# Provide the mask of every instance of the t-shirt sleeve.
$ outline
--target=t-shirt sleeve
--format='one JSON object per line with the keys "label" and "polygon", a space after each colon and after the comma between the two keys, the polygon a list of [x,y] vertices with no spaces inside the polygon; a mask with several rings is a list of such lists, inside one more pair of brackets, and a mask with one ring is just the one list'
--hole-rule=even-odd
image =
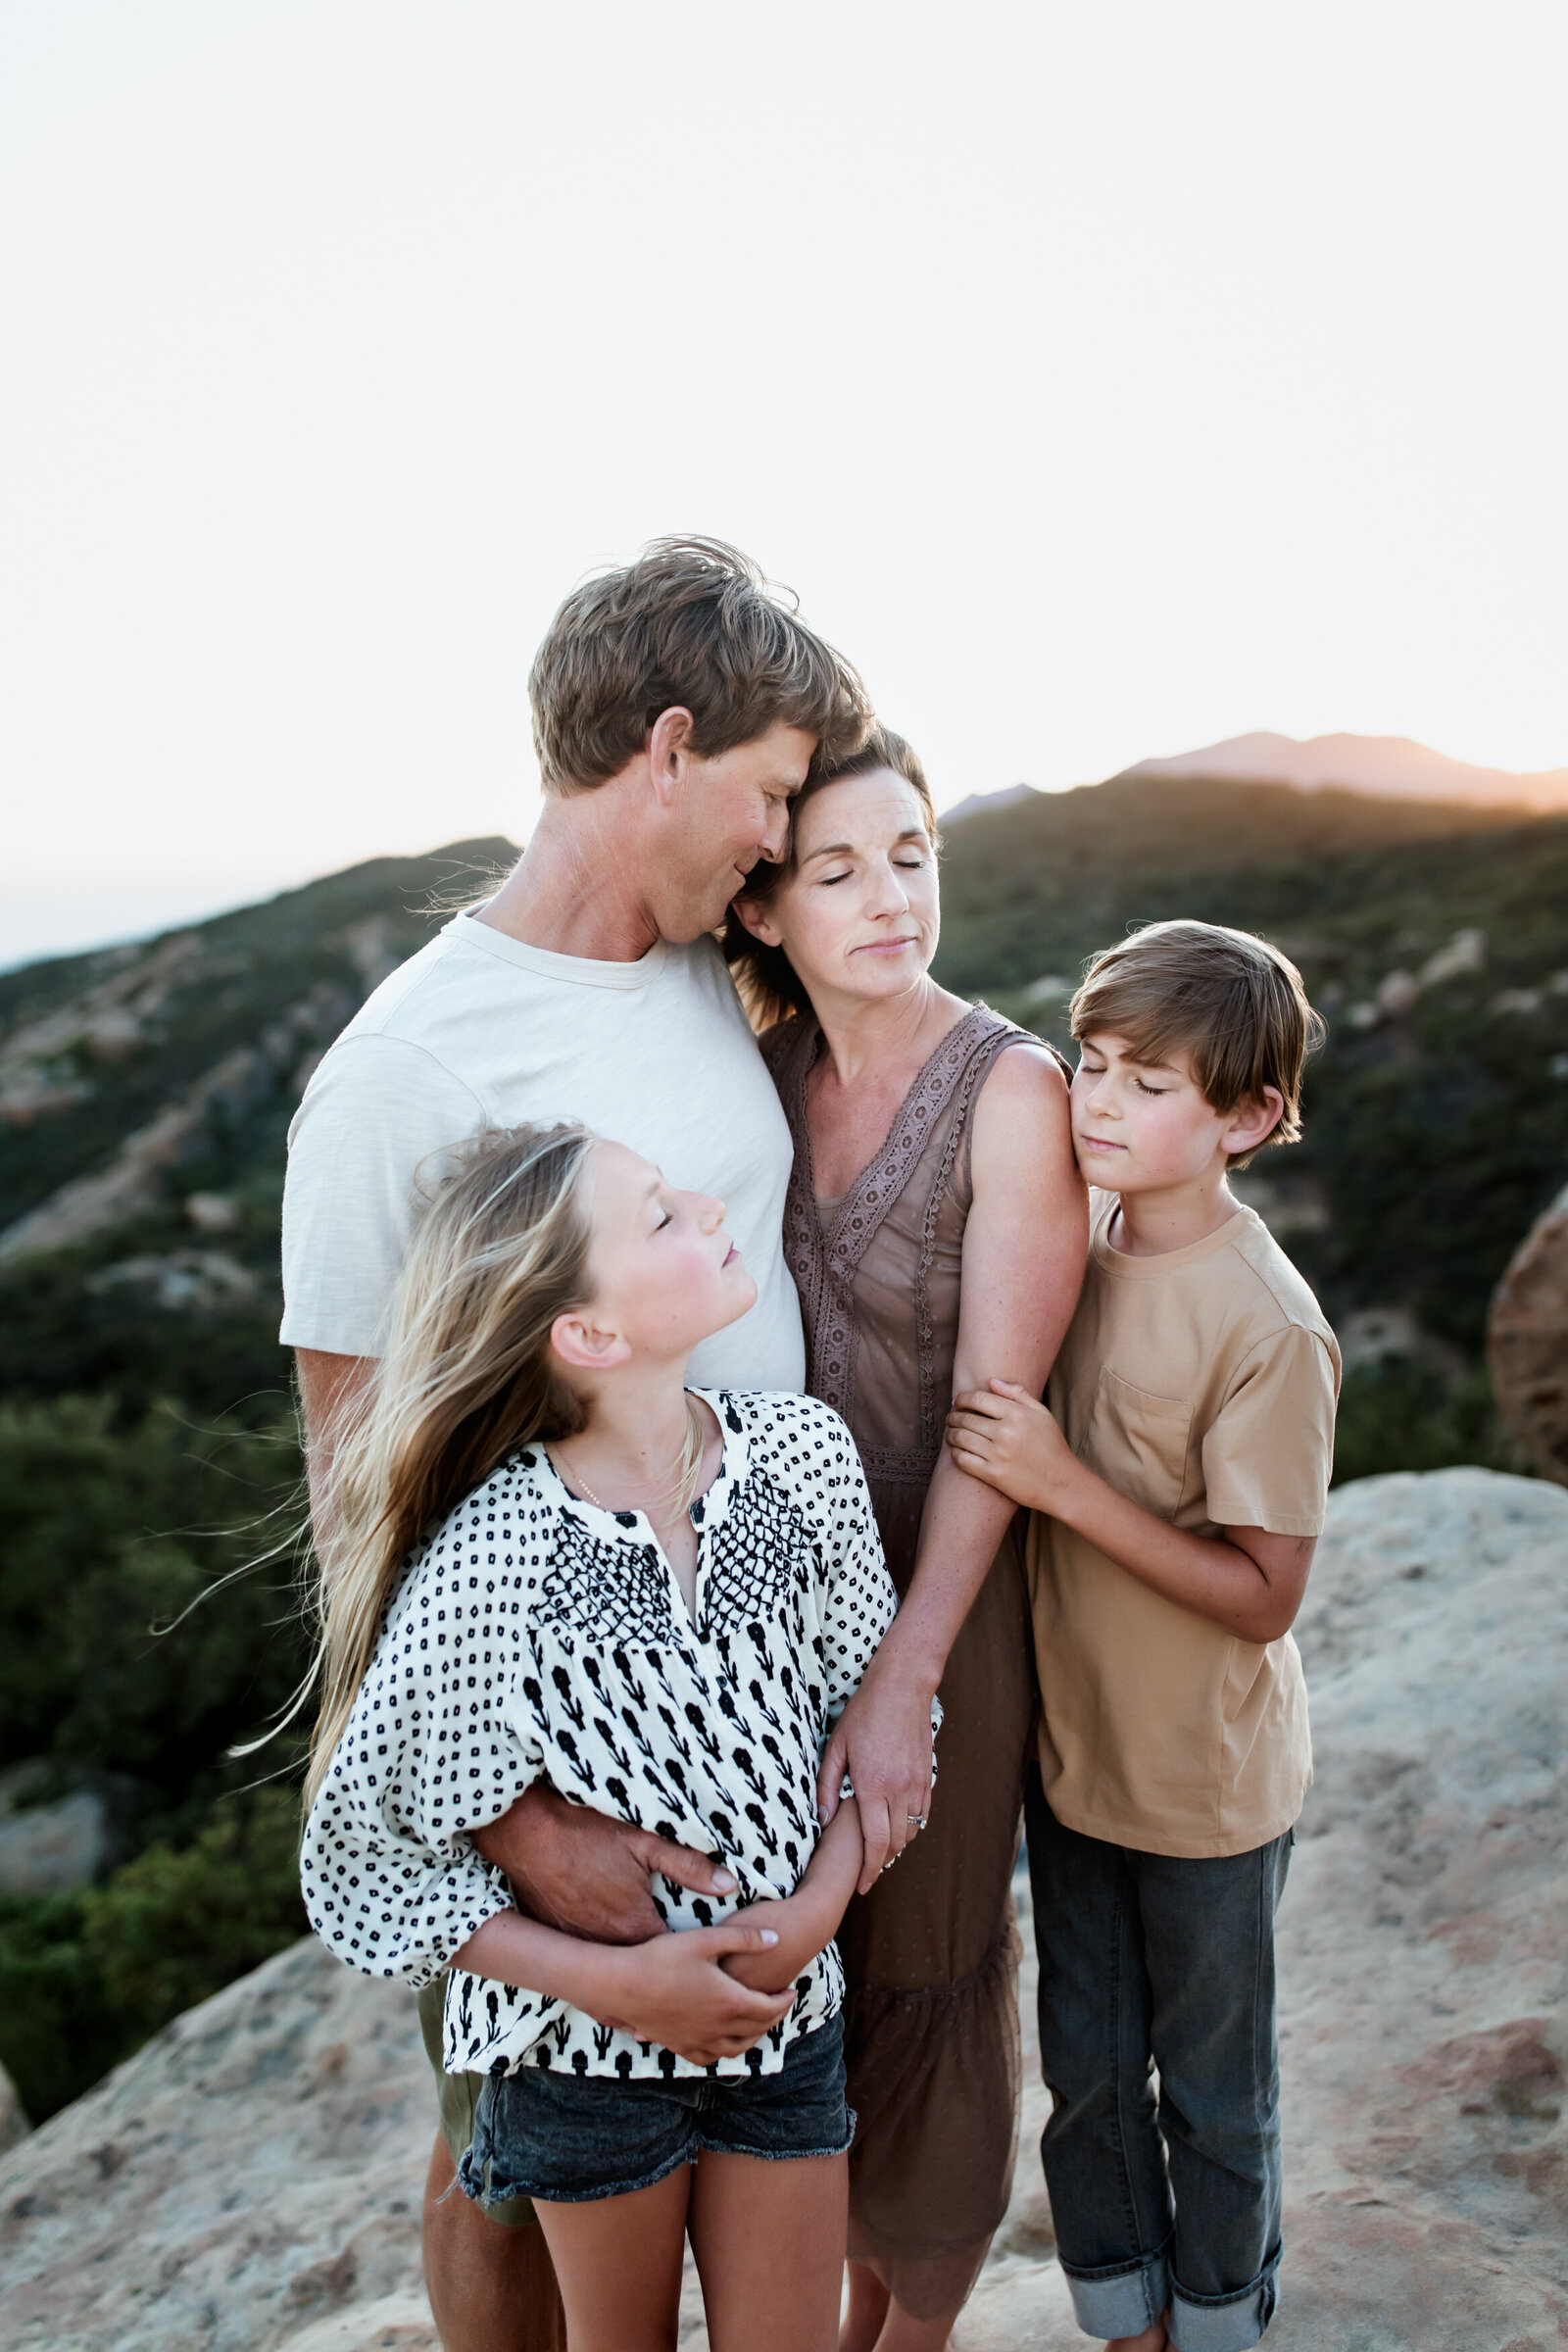
{"label": "t-shirt sleeve", "polygon": [[440,1153],[483,1126],[483,1109],[476,1096],[420,1047],[372,1033],[346,1039],[328,1053],[313,1078],[291,1127],[282,1217],[282,1274],[285,1304],[279,1340],[285,1346],[375,1357],[383,1351],[391,1297],[409,1245],[417,1179],[439,1167]]}
{"label": "t-shirt sleeve", "polygon": [[416,1988],[432,1981],[486,1920],[514,1903],[508,1881],[472,1845],[467,1833],[497,1819],[543,1772],[543,1754],[511,1717],[512,1671],[501,1662],[515,1651],[516,1578],[487,1563],[481,1572],[457,1555],[442,1560],[439,1540],[404,1604],[393,1608],[310,1814],[301,1849],[301,1883],[312,1927],[341,1960],[368,1975],[404,1979]]}
{"label": "t-shirt sleeve", "polygon": [[1314,1537],[1321,1533],[1332,1468],[1337,1382],[1334,1358],[1323,1337],[1301,1325],[1291,1325],[1255,1345],[1231,1380],[1224,1403],[1201,1443],[1208,1517],[1216,1526],[1255,1526],[1280,1535]]}

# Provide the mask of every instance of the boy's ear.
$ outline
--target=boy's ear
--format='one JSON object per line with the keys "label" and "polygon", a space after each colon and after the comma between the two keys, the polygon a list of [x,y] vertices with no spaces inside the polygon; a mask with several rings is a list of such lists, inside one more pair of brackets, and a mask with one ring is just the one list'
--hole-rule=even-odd
{"label": "boy's ear", "polygon": [[739,897],[732,903],[734,910],[745,929],[761,944],[771,947],[782,946],[782,935],[768,912],[765,903]]}
{"label": "boy's ear", "polygon": [[1285,1113],[1284,1097],[1278,1089],[1266,1085],[1258,1097],[1246,1098],[1234,1110],[1221,1138],[1222,1147],[1229,1155],[1250,1152],[1258,1149],[1275,1130]]}
{"label": "boy's ear", "polygon": [[620,1335],[597,1325],[587,1310],[577,1310],[557,1317],[551,1328],[550,1345],[564,1364],[578,1372],[603,1373],[625,1362],[631,1354],[629,1343]]}

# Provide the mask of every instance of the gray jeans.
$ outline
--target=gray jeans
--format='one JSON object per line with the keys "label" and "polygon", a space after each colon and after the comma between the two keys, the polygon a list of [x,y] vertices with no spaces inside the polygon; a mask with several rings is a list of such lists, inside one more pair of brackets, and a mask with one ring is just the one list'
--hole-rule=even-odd
{"label": "gray jeans", "polygon": [[1035,1771],[1026,1797],[1026,1826],[1040,1961],[1040,2030],[1043,2072],[1054,2105],[1041,2147],[1061,2262],[1081,2328],[1100,2337],[1137,2334],[1167,2310],[1176,2352],[1245,2352],[1259,2340],[1276,2308],[1282,2203],[1273,1927],[1295,1834],[1249,1852],[1216,1859],[1171,1858],[1118,1846],[1063,1829],[1051,1812]]}

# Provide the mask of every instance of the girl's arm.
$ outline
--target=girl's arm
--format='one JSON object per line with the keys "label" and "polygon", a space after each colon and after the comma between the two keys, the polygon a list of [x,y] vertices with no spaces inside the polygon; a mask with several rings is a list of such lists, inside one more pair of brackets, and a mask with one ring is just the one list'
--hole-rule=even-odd
{"label": "girl's arm", "polygon": [[772,1949],[749,1949],[722,1962],[725,1975],[760,1992],[793,1992],[796,1980],[836,1934],[860,1873],[863,1849],[857,1799],[845,1797],[820,1838],[794,1893],[784,1900],[755,1903],[734,1914],[730,1924],[753,1923],[772,1933]]}
{"label": "girl's arm", "polygon": [[[971,1143],[972,1204],[964,1232],[955,1394],[979,1387],[996,1375],[1041,1394],[1076,1304],[1088,1252],[1088,1201],[1073,1155],[1065,1080],[1044,1053],[1013,1049],[1000,1055],[977,1098]],[[907,1816],[927,1813],[931,1788],[930,1706],[951,1649],[1014,1514],[1011,1500],[964,1476],[944,1448],[928,1490],[914,1575],[892,1628],[872,1659],[825,1752],[817,1792],[821,1817],[830,1820],[846,1771],[858,1796],[864,1846],[859,1888],[866,1891],[884,1863],[912,1834]]]}
{"label": "girl's arm", "polygon": [[[782,1991],[731,1976],[721,1964],[742,1954],[752,1966],[772,1958],[781,1934],[771,1919],[738,1915],[712,1928],[658,1936],[637,1946],[586,1943],[508,1910],[489,1918],[453,1957],[455,1968],[554,1997],[704,2066],[749,2048],[788,2012],[794,2002],[794,1971]],[[755,1907],[757,1912],[790,1909],[784,1905]]]}

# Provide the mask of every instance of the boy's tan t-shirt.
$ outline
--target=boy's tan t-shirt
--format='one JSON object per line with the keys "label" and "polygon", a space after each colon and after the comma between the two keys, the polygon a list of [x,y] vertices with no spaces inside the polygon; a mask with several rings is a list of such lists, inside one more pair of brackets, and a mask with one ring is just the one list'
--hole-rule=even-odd
{"label": "boy's tan t-shirt", "polygon": [[[1085,1290],[1050,1383],[1049,1403],[1075,1453],[1120,1493],[1160,1517],[1207,1538],[1241,1525],[1310,1538],[1321,1532],[1331,1467],[1340,1351],[1310,1290],[1254,1212],[1244,1207],[1218,1231],[1185,1250],[1137,1259],[1111,1249],[1105,1238],[1118,1198],[1096,1192]],[[1039,1748],[1045,1789],[1057,1820],[1077,1832],[1140,1850],[1197,1859],[1246,1852],[1282,1835],[1296,1820],[1312,1772],[1306,1698],[1298,1651],[1290,1636],[1260,1647],[1156,1593],[1064,1525],[1033,1514],[1027,1555],[1043,1710]]]}

